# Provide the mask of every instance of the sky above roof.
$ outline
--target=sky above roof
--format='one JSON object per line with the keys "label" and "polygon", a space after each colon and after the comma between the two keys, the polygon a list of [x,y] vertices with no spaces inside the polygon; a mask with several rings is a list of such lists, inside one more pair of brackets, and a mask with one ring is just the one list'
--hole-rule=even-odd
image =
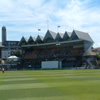
{"label": "sky above roof", "polygon": [[[100,0],[0,0],[0,27],[2,30],[2,26],[5,26],[7,30],[7,40],[19,40],[24,36],[28,38],[29,38],[31,34],[32,36],[37,37],[38,34],[43,36],[45,35],[47,30],[49,29],[55,32],[59,32],[63,33],[66,31],[72,32],[73,30],[73,29],[85,32],[88,32],[91,37],[95,43],[94,44],[93,46],[96,47],[100,47]],[[38,29],[41,29],[41,31],[38,31]],[[1,40],[1,34],[0,36],[0,42]],[[59,28],[57,27],[60,26]]]}

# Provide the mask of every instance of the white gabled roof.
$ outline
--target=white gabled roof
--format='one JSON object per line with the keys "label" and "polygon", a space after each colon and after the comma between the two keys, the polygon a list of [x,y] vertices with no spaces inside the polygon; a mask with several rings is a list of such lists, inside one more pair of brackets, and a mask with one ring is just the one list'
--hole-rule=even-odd
{"label": "white gabled roof", "polygon": [[43,37],[39,35],[38,35],[35,41],[38,42],[39,41],[43,41]]}
{"label": "white gabled roof", "polygon": [[66,31],[69,37],[71,37],[72,32],[70,32]]}
{"label": "white gabled roof", "polygon": [[35,42],[35,38],[36,37],[30,36],[28,40],[28,42],[31,41]]}
{"label": "white gabled roof", "polygon": [[75,30],[73,30],[73,32],[64,31],[66,32],[64,34],[60,33],[55,34],[57,33],[54,32],[49,30],[48,29],[44,37],[44,39],[42,36],[38,35],[37,38],[36,38],[32,36],[28,37],[30,38],[28,40],[27,38],[23,36],[19,43],[20,44],[22,42],[27,42],[31,41],[39,43],[39,42],[42,43],[43,43],[44,40],[44,44],[46,42],[53,42],[51,41],[55,42],[55,40],[59,41],[61,41],[65,40],[63,41],[72,40],[84,40],[90,42],[94,43],[93,42],[93,41],[88,33]]}
{"label": "white gabled roof", "polygon": [[63,39],[63,35],[65,35],[61,33],[57,33],[55,40],[62,40]]}
{"label": "white gabled roof", "polygon": [[23,42],[27,43],[28,41],[28,39],[27,38],[23,36],[19,42],[19,45]]}
{"label": "white gabled roof", "polygon": [[44,42],[45,40],[45,39],[50,38],[54,40],[55,40],[56,34],[55,32],[48,30],[46,33],[45,37],[44,38]]}
{"label": "white gabled roof", "polygon": [[72,32],[65,31],[63,38],[65,40],[69,39],[71,36]]}
{"label": "white gabled roof", "polygon": [[27,38],[23,36],[20,41],[21,42],[27,42],[29,40]]}
{"label": "white gabled roof", "polygon": [[48,30],[52,36],[53,38],[54,40],[57,34],[55,32]]}
{"label": "white gabled roof", "polygon": [[63,38],[64,34],[63,33],[59,33],[60,37]]}
{"label": "white gabled roof", "polygon": [[75,30],[72,31],[75,32],[78,38],[81,39],[88,41],[93,42],[93,41],[89,34],[88,33]]}

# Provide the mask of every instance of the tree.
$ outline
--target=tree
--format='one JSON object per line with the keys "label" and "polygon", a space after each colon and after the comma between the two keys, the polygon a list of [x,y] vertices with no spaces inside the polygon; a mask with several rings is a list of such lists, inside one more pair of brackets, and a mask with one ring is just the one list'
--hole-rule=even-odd
{"label": "tree", "polygon": [[22,57],[22,52],[18,50],[19,51],[15,51],[14,54],[14,55],[18,57]]}
{"label": "tree", "polygon": [[98,60],[100,60],[100,55],[98,54],[96,54],[97,61]]}

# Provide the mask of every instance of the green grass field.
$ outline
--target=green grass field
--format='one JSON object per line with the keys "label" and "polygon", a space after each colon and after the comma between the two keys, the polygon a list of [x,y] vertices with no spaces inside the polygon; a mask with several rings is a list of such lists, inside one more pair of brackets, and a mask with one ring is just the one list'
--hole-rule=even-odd
{"label": "green grass field", "polygon": [[47,70],[29,71],[7,71],[3,74],[4,73],[0,72],[0,100],[100,100],[100,70],[97,70],[91,69],[89,70]]}

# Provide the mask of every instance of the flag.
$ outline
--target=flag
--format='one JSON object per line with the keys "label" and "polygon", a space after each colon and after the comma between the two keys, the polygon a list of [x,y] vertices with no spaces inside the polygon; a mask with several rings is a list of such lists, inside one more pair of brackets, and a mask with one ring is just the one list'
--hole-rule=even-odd
{"label": "flag", "polygon": [[58,28],[60,27],[59,25]]}
{"label": "flag", "polygon": [[38,29],[38,31],[41,31],[41,29]]}

